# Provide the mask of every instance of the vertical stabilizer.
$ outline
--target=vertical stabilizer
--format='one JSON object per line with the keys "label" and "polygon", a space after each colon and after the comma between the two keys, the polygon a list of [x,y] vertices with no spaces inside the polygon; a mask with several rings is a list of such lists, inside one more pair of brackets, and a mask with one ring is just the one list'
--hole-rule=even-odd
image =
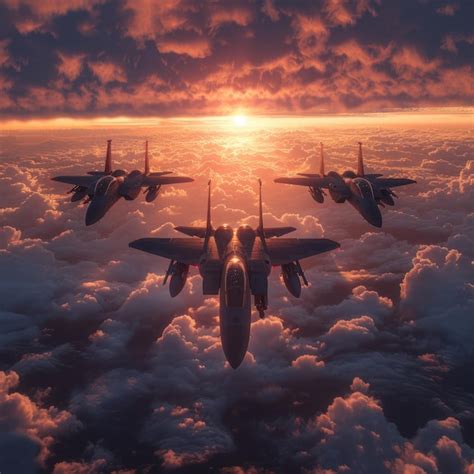
{"label": "vertical stabilizer", "polygon": [[111,144],[112,140],[108,139],[110,140],[107,140],[107,148],[105,164],[104,173],[107,174],[111,174],[112,172],[112,163],[111,148]]}
{"label": "vertical stabilizer", "polygon": [[204,250],[206,251],[208,247],[208,243],[213,231],[211,219],[211,180],[209,180],[208,183],[208,195],[207,212],[206,227],[206,231],[204,243]]}
{"label": "vertical stabilizer", "polygon": [[319,173],[321,177],[324,177],[325,175],[324,155],[323,145],[322,141],[321,143],[320,141],[320,166]]}
{"label": "vertical stabilizer", "polygon": [[263,223],[263,215],[262,194],[262,182],[260,178],[259,181],[259,222],[257,230],[257,235],[259,236],[263,246],[264,249],[267,253],[267,246],[266,242],[265,231]]}
{"label": "vertical stabilizer", "polygon": [[362,151],[362,143],[358,141],[359,147],[358,163],[357,170],[357,175],[363,177],[365,173],[364,172],[363,154]]}
{"label": "vertical stabilizer", "polygon": [[144,173],[145,175],[149,175],[150,171],[149,159],[148,148],[148,141],[146,141],[145,144],[145,164]]}

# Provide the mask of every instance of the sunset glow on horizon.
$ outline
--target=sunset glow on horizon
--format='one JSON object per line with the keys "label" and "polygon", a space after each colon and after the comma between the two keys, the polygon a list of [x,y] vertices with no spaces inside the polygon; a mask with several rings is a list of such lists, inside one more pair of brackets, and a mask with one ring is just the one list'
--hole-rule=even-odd
{"label": "sunset glow on horizon", "polygon": [[234,115],[232,119],[234,124],[238,127],[242,127],[246,125],[247,125],[248,121],[247,117],[244,115]]}
{"label": "sunset glow on horizon", "polygon": [[118,127],[134,125],[141,126],[166,126],[171,124],[186,123],[197,125],[213,124],[222,127],[228,127],[241,128],[251,124],[253,128],[257,127],[306,126],[345,126],[349,125],[358,126],[375,124],[382,125],[434,125],[445,124],[450,127],[457,126],[474,126],[474,107],[442,107],[413,110],[357,114],[330,114],[306,116],[290,115],[253,115],[250,120],[248,116],[239,114],[230,116],[170,117],[111,116],[82,118],[78,117],[53,117],[38,119],[8,120],[0,121],[0,132],[9,130],[86,128],[95,126]]}

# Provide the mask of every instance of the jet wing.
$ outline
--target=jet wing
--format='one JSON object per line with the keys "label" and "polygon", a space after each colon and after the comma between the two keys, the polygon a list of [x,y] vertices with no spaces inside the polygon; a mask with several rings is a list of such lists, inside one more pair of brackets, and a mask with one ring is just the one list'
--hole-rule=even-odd
{"label": "jet wing", "polygon": [[329,251],[337,248],[341,245],[334,241],[327,239],[316,239],[310,238],[306,239],[290,238],[283,238],[281,239],[271,239],[266,242],[266,248],[272,265],[281,265]]}
{"label": "jet wing", "polygon": [[416,182],[417,181],[405,178],[378,178],[374,180],[371,182],[380,189],[383,189],[397,187],[411,184],[415,184]]}
{"label": "jet wing", "polygon": [[174,260],[186,264],[193,265],[197,265],[203,253],[203,242],[201,239],[191,238],[142,238],[129,243],[129,247],[166,258],[170,260]]}
{"label": "jet wing", "polygon": [[285,177],[281,178],[278,178],[273,181],[277,183],[296,185],[314,187],[319,188],[327,188],[330,180],[328,178],[314,177]]}
{"label": "jet wing", "polygon": [[83,176],[59,176],[51,178],[54,181],[69,184],[86,188],[97,181],[100,177],[96,175],[95,176],[91,175],[87,176],[81,175]]}
{"label": "jet wing", "polygon": [[192,182],[195,180],[189,177],[173,176],[153,176],[149,175],[144,177],[142,182],[142,186],[156,186],[173,184],[182,183]]}

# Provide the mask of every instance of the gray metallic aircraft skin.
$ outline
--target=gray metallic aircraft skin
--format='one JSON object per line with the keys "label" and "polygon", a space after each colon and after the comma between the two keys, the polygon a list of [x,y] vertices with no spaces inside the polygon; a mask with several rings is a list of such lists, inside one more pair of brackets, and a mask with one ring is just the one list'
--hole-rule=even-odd
{"label": "gray metallic aircraft skin", "polygon": [[101,178],[97,182],[86,213],[85,222],[87,226],[89,226],[99,221],[120,198],[119,190],[121,185],[123,185],[124,180],[123,176],[117,176],[109,175]]}
{"label": "gray metallic aircraft skin", "polygon": [[[251,315],[251,294],[247,263],[244,253],[234,250],[226,256],[223,266],[220,295],[220,314],[219,321],[222,347],[226,358],[231,366],[231,367],[236,368],[240,365],[246,354],[249,342],[250,335]],[[241,301],[233,301],[232,298],[241,299]]]}
{"label": "gray metallic aircraft skin", "polygon": [[251,322],[252,296],[259,315],[263,318],[268,302],[268,279],[273,265],[281,266],[285,284],[290,292],[297,297],[301,294],[301,278],[304,284],[308,284],[298,260],[332,250],[339,247],[338,243],[328,239],[318,239],[276,238],[296,230],[292,227],[264,228],[263,223],[261,192],[260,188],[259,225],[256,230],[246,225],[240,226],[235,232],[230,226],[224,225],[214,229],[211,224],[210,205],[210,182],[209,185],[207,223],[206,227],[192,227],[180,226],[175,229],[192,238],[144,238],[131,242],[128,246],[166,258],[171,261],[164,280],[165,285],[170,276],[170,293],[173,298],[184,288],[190,265],[197,266],[202,277],[204,295],[219,295],[220,305],[219,316],[222,347],[226,358],[232,368],[237,368],[244,358],[248,348]]}
{"label": "gray metallic aircraft skin", "polygon": [[376,227],[382,227],[382,215],[379,208],[386,205],[393,206],[394,202],[393,197],[397,197],[391,188],[416,183],[414,180],[403,178],[382,178],[380,174],[365,174],[364,169],[362,150],[362,143],[359,142],[358,172],[346,171],[341,175],[333,171],[325,175],[323,147],[321,142],[321,155],[320,170],[318,174],[300,173],[298,177],[278,178],[274,181],[278,183],[307,186],[313,199],[319,203],[323,203],[326,189],[334,201],[338,203],[349,202],[367,222]]}
{"label": "gray metallic aircraft skin", "polygon": [[150,172],[148,148],[148,140],[145,149],[145,164],[144,173],[136,169],[129,173],[123,170],[112,171],[111,140],[108,140],[105,167],[103,172],[97,171],[91,171],[83,176],[58,176],[51,179],[56,181],[75,185],[69,192],[73,194],[71,201],[76,202],[87,196],[85,204],[90,203],[86,212],[85,222],[87,226],[94,224],[100,220],[121,197],[127,200],[135,200],[144,188],[146,202],[151,202],[155,200],[162,185],[183,183],[195,181],[191,178],[176,176],[163,176],[171,174],[171,171],[155,172]]}

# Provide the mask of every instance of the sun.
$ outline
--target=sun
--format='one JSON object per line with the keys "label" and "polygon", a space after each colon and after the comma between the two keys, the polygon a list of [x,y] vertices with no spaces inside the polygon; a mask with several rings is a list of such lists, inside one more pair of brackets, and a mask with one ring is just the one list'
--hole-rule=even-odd
{"label": "sun", "polygon": [[246,116],[244,115],[234,115],[232,118],[234,125],[238,127],[242,127],[246,125],[248,122],[248,120]]}

